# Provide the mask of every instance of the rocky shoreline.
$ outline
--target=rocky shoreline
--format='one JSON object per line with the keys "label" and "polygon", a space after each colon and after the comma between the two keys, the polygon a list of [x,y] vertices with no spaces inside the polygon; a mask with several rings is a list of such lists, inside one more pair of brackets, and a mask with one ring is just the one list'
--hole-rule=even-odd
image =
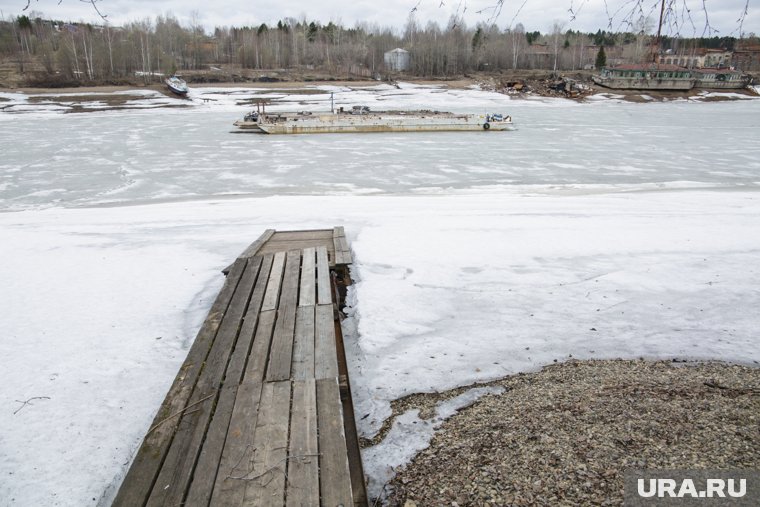
{"label": "rocky shoreline", "polygon": [[[434,506],[621,505],[623,501],[623,473],[629,469],[760,469],[760,368],[715,362],[690,363],[666,361],[573,361],[549,366],[538,372],[512,376],[488,384],[504,388],[502,395],[488,395],[443,423],[429,446],[399,471],[385,489],[388,506]],[[396,414],[414,407],[421,409],[421,418],[447,394],[414,395],[394,403]]]}

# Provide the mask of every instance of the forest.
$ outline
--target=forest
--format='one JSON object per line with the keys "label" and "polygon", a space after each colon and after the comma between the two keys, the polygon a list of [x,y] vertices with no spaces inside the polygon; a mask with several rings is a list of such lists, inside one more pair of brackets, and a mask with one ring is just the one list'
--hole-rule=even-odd
{"label": "forest", "polygon": [[[349,28],[333,23],[285,18],[270,26],[218,27],[210,34],[194,19],[185,26],[170,14],[118,26],[72,23],[46,19],[33,13],[0,22],[0,56],[6,69],[13,69],[31,83],[117,83],[141,80],[148,82],[176,72],[229,68],[260,70],[274,69],[315,70],[335,76],[386,77],[389,72],[384,63],[384,52],[399,47],[410,51],[409,75],[424,77],[451,77],[473,72],[497,72],[513,69],[539,69],[562,71],[593,68],[599,48],[606,47],[606,56],[627,62],[644,61],[651,50],[652,38],[644,22],[630,32],[616,33],[599,30],[593,34],[564,29],[564,24],[555,23],[550,33],[532,31],[519,24],[510,29],[501,29],[495,24],[482,23],[469,27],[454,18],[444,28],[432,21],[423,26],[411,14],[402,30],[361,23]],[[731,36],[689,39],[665,37],[660,48],[691,52],[696,48],[733,48],[739,41]]]}

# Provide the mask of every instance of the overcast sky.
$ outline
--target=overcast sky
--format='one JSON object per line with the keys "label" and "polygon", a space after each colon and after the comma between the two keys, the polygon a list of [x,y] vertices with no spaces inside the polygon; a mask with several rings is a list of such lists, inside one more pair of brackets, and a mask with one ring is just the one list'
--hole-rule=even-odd
{"label": "overcast sky", "polygon": [[[452,15],[462,15],[469,26],[491,19],[497,0],[289,0],[274,1],[246,0],[98,0],[98,8],[107,16],[110,23],[116,25],[147,18],[153,19],[160,14],[171,13],[184,24],[190,24],[194,12],[209,32],[216,26],[257,26],[263,23],[271,24],[287,17],[320,21],[323,25],[331,21],[350,27],[361,21],[399,29],[405,25],[411,11],[416,7],[415,15],[418,23],[424,27],[429,21],[436,21],[444,28]],[[606,0],[609,11],[605,8],[605,0],[504,0],[503,7],[494,22],[502,29],[520,22],[526,29],[550,32],[554,22],[564,23],[564,29],[591,31],[609,28],[609,16],[613,17],[612,29],[616,31],[627,28],[622,23],[630,10],[630,0]],[[41,17],[73,21],[100,22],[89,0],[50,0],[32,0],[27,12],[41,13]],[[708,7],[709,25],[718,31],[718,35],[738,35],[738,21],[748,0],[703,0]],[[695,35],[692,23],[696,26],[696,35],[701,36],[706,25],[702,0],[678,0],[676,4],[690,6],[692,21],[683,18],[679,11],[678,23],[682,25],[681,34],[685,36]],[[745,35],[752,32],[760,35],[760,7],[755,0],[751,0],[748,13],[742,26]],[[5,18],[22,14],[28,0],[0,0],[0,9]],[[659,15],[658,0],[642,0],[645,14],[650,14],[654,24]],[[675,28],[664,27],[672,34]],[[574,21],[570,9],[576,13]],[[627,10],[618,10],[628,4]]]}

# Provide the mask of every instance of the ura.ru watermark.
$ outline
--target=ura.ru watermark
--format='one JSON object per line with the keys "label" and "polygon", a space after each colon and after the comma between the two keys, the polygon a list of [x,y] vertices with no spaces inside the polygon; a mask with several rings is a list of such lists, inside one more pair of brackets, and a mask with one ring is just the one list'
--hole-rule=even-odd
{"label": "ura.ru watermark", "polygon": [[626,507],[650,506],[706,506],[760,506],[760,471],[750,470],[633,470],[626,472],[624,494]]}

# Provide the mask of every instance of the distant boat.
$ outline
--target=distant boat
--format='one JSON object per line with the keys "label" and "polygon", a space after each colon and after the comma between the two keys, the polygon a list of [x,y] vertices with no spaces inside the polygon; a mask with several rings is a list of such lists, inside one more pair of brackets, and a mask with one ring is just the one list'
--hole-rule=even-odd
{"label": "distant boat", "polygon": [[188,91],[188,87],[185,81],[177,76],[173,75],[165,80],[165,82],[170,91],[178,95],[183,96],[187,95]]}
{"label": "distant boat", "polygon": [[657,35],[650,50],[652,59],[650,63],[644,64],[622,65],[614,67],[603,67],[599,75],[592,76],[592,80],[597,84],[611,89],[640,90],[675,90],[686,91],[695,88],[739,89],[746,87],[752,79],[738,70],[719,68],[714,69],[706,68],[690,69],[668,63],[659,63],[658,58],[660,51],[662,36],[661,32],[666,11],[665,0],[662,1]]}
{"label": "distant boat", "polygon": [[695,80],[688,69],[673,65],[651,63],[653,64],[634,64],[603,68],[599,76],[592,76],[593,81],[597,84],[608,88],[619,89],[646,90],[691,90],[694,86]]}
{"label": "distant boat", "polygon": [[271,134],[328,133],[391,132],[473,131],[497,131],[514,130],[511,117],[500,114],[461,114],[433,111],[371,111],[365,106],[355,106],[351,111],[345,111],[341,109],[336,112],[314,113],[307,112],[270,114],[255,111],[248,114],[243,120],[233,123],[240,129],[254,132]]}
{"label": "distant boat", "polygon": [[593,81],[597,84],[608,88],[634,90],[690,90],[694,88],[737,89],[745,88],[750,83],[750,78],[740,71],[727,68],[703,68],[689,69],[675,65],[650,63],[644,64],[623,65],[615,67],[605,67],[598,76],[592,76]]}

